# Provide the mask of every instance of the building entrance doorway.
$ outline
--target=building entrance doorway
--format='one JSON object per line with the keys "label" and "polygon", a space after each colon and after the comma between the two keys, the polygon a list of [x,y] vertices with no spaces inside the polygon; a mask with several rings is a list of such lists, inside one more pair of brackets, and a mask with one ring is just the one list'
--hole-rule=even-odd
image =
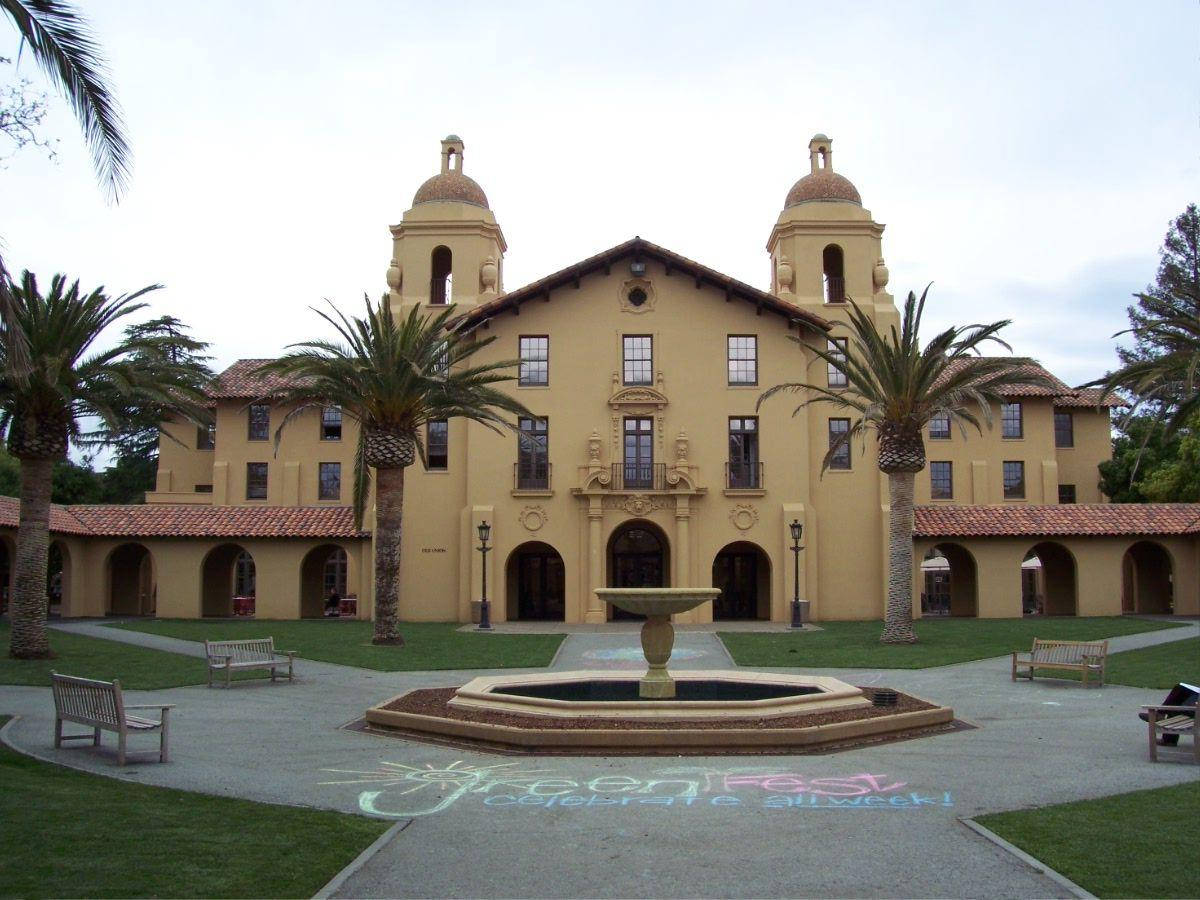
{"label": "building entrance doorway", "polygon": [[544,543],[535,542],[519,546],[510,557],[506,572],[507,587],[508,619],[515,620],[563,621],[565,617],[565,569],[562,557],[555,549]]}
{"label": "building entrance doorway", "polygon": [[[621,588],[640,587],[668,587],[666,541],[657,528],[649,523],[636,522],[625,526],[615,532],[610,542],[609,559],[609,587]],[[612,611],[613,619],[640,619],[645,618],[614,607]]]}
{"label": "building entrance doorway", "polygon": [[713,602],[713,620],[765,620],[770,618],[770,564],[765,554],[758,546],[748,542],[737,542],[722,549],[714,559],[712,574],[712,585],[721,590],[720,596]]}

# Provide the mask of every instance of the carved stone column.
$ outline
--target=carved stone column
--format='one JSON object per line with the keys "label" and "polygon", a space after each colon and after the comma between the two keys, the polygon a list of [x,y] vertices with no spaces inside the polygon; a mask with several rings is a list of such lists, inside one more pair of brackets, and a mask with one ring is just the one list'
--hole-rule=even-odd
{"label": "carved stone column", "polygon": [[687,496],[680,495],[675,497],[676,505],[675,517],[676,523],[675,547],[674,551],[675,569],[672,587],[692,587],[690,558],[691,554],[690,539],[690,511],[689,500]]}
{"label": "carved stone column", "polygon": [[589,624],[603,624],[606,620],[606,609],[595,593],[595,589],[604,587],[604,558],[602,542],[602,502],[600,497],[590,497],[588,508],[588,566],[586,577],[588,588],[585,605],[584,623]]}

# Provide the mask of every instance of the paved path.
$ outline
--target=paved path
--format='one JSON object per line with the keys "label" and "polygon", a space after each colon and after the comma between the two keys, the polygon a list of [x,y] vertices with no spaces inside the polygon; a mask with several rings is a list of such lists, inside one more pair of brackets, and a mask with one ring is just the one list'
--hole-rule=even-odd
{"label": "paved path", "polygon": [[[52,750],[52,709],[47,688],[3,687],[0,709],[23,716],[9,733],[16,746],[37,756],[129,780],[260,800],[368,813],[410,824],[340,888],[341,896],[638,897],[916,896],[1063,897],[1063,888],[965,828],[959,817],[1195,780],[1197,769],[1182,762],[1149,763],[1137,705],[1161,700],[1162,692],[1110,685],[1096,691],[1057,681],[1010,682],[1006,657],[919,671],[827,670],[851,682],[886,684],[947,704],[978,729],[826,755],[751,757],[515,757],[476,753],[339,730],[369,705],[413,687],[455,685],[480,672],[382,673],[301,660],[295,685],[251,682],[227,690],[196,687],[133,693],[138,701],[174,702],[171,765],[139,764],[116,770],[112,748]],[[570,636],[555,666],[638,666],[618,652],[638,647],[636,631]],[[710,633],[679,633],[677,647],[698,654],[678,666],[726,664],[723,648]],[[64,629],[195,654],[192,643],[72,623]],[[1117,651],[1200,635],[1194,626],[1113,639]]]}

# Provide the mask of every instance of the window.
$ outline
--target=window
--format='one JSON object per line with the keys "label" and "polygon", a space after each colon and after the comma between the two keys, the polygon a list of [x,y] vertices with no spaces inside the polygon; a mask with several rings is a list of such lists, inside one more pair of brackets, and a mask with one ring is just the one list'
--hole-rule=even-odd
{"label": "window", "polygon": [[452,302],[452,254],[449,248],[442,246],[438,246],[433,251],[431,257],[431,280],[430,303],[434,305],[444,305]]}
{"label": "window", "polygon": [[830,450],[842,439],[842,442],[830,459],[828,468],[838,470],[849,470],[851,466],[851,455],[849,439],[843,439],[849,433],[850,423],[849,418],[829,418],[828,423],[828,441]]}
{"label": "window", "polygon": [[266,404],[251,404],[248,408],[248,441],[265,441],[269,439],[270,421],[270,407]]}
{"label": "window", "polygon": [[333,551],[327,559],[323,568],[323,596],[328,597],[334,592],[340,597],[345,597],[347,592],[347,575],[348,561],[346,552],[340,548]]}
{"label": "window", "polygon": [[624,471],[623,483],[625,488],[652,488],[654,483],[653,436],[653,417],[632,417],[624,419]]}
{"label": "window", "polygon": [[951,436],[950,431],[950,415],[948,413],[932,416],[929,422],[929,436],[931,440],[949,440]]}
{"label": "window", "polygon": [[744,384],[749,385],[757,385],[757,338],[753,335],[728,335],[727,340],[727,359],[728,381],[730,385]]}
{"label": "window", "polygon": [[1076,486],[1073,484],[1060,484],[1058,488],[1058,502],[1061,504],[1076,504]]}
{"label": "window", "polygon": [[1074,446],[1073,435],[1073,415],[1069,412],[1056,411],[1054,414],[1055,446],[1059,448],[1070,448]]}
{"label": "window", "polygon": [[623,380],[625,385],[649,385],[653,383],[652,374],[652,338],[648,335],[638,335],[634,336],[626,335],[623,339]]}
{"label": "window", "polygon": [[443,378],[447,376],[449,372],[450,364],[449,351],[447,342],[442,342],[438,348],[439,352],[435,358],[430,371],[431,377]]}
{"label": "window", "polygon": [[427,470],[448,470],[448,420],[432,420],[427,423],[426,450]]}
{"label": "window", "polygon": [[234,594],[238,597],[256,597],[256,573],[255,566],[252,556],[243,550],[236,559],[234,574]]}
{"label": "window", "polygon": [[518,417],[518,456],[516,486],[518,490],[549,490],[548,435],[548,420],[543,418]]}
{"label": "window", "polygon": [[948,461],[930,461],[931,499],[953,499],[952,463]]}
{"label": "window", "polygon": [[[846,360],[847,338],[830,338],[827,344],[827,352],[843,364]],[[828,387],[847,387],[847,375],[831,363],[827,363]]]}
{"label": "window", "polygon": [[843,251],[839,246],[830,244],[825,248],[822,255],[823,271],[823,290],[825,302],[830,303],[842,302],[846,300],[843,261]]}
{"label": "window", "polygon": [[1001,403],[1002,438],[1009,439],[1018,439],[1023,437],[1023,427],[1022,406],[1020,402]]}
{"label": "window", "polygon": [[343,416],[341,408],[336,406],[322,408],[321,440],[328,441],[340,441],[342,438]]}
{"label": "window", "polygon": [[194,484],[194,493],[207,493],[211,494],[213,491],[213,485],[211,484]]}
{"label": "window", "polygon": [[340,500],[341,476],[341,464],[337,462],[320,462],[319,468],[318,499],[323,500]]}
{"label": "window", "polygon": [[216,428],[215,423],[197,427],[196,449],[201,450],[213,450],[215,446],[215,432]]}
{"label": "window", "polygon": [[265,500],[267,496],[268,476],[268,464],[264,462],[252,462],[247,464],[246,491],[246,499],[260,499]]}
{"label": "window", "polygon": [[1025,480],[1024,461],[1003,461],[1003,495],[1005,499],[1025,499]]}
{"label": "window", "polygon": [[519,372],[518,385],[529,386],[548,385],[548,336],[520,336],[519,341]]}
{"label": "window", "polygon": [[758,421],[757,417],[731,417],[728,421],[729,434],[728,438],[729,453],[727,487],[731,489],[757,489],[761,487],[759,452]]}

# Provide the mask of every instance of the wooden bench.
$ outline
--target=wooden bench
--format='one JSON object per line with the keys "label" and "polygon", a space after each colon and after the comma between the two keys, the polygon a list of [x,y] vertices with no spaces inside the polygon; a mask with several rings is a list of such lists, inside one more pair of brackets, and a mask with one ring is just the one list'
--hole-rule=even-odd
{"label": "wooden bench", "polygon": [[1025,651],[1012,651],[1012,681],[1018,678],[1018,668],[1027,668],[1029,681],[1034,679],[1034,668],[1076,671],[1082,672],[1082,684],[1086,687],[1089,682],[1089,676],[1094,673],[1098,675],[1098,687],[1103,684],[1108,641],[1092,642],[1035,639],[1027,660],[1018,658]]}
{"label": "wooden bench", "polygon": [[[171,704],[125,705],[122,691],[118,680],[107,682],[52,673],[52,689],[56,711],[54,746],[59,749],[64,741],[91,739],[94,746],[100,746],[100,730],[115,731],[118,735],[118,765],[125,765],[127,736],[131,733],[160,733],[159,762],[168,762],[168,727]],[[92,727],[93,734],[63,735],[63,723],[68,721]],[[159,721],[128,714],[127,710],[141,710],[160,709]]]}
{"label": "wooden bench", "polygon": [[208,665],[208,686],[213,687],[213,672],[224,671],[227,689],[230,685],[233,672],[254,669],[269,669],[272,683],[276,680],[276,669],[286,665],[288,681],[294,680],[294,658],[297,651],[276,652],[273,645],[273,636],[261,639],[218,641],[204,641]]}
{"label": "wooden bench", "polygon": [[1197,707],[1188,705],[1160,705],[1143,707],[1148,725],[1150,761],[1157,761],[1157,739],[1160,734],[1164,737],[1164,744],[1168,743],[1166,739],[1172,736],[1178,741],[1178,736],[1191,734],[1193,743],[1193,754],[1196,762],[1200,764],[1200,729],[1198,725]]}

